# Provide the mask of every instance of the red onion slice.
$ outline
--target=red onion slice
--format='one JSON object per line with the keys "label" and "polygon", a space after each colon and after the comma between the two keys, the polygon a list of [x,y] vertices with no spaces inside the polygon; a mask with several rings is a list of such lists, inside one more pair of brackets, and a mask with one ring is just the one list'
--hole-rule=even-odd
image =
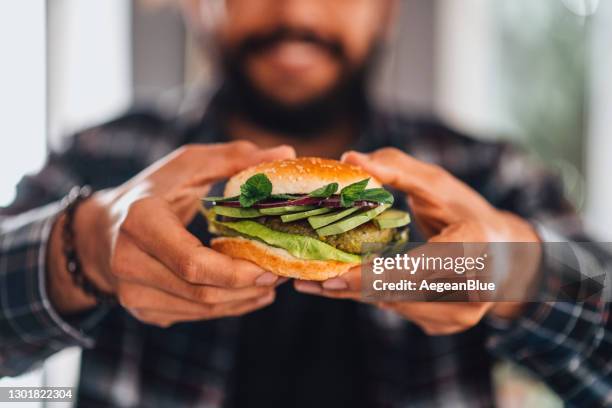
{"label": "red onion slice", "polygon": [[[298,199],[281,201],[263,202],[256,203],[251,207],[256,209],[267,208],[274,208],[290,206],[302,206],[311,205],[330,208],[342,208],[340,197],[334,196],[324,199],[306,196]],[[353,207],[366,208],[372,208],[376,207],[380,204],[378,203],[370,201],[359,200],[354,202]],[[214,203],[217,205],[231,207],[241,207],[240,203],[237,199],[236,201],[229,201]]]}

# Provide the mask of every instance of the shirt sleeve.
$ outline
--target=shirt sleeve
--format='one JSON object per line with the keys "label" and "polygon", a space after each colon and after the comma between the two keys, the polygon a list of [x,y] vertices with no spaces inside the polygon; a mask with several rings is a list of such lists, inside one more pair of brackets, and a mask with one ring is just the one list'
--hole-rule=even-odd
{"label": "shirt sleeve", "polygon": [[[538,291],[540,302],[529,303],[521,317],[511,322],[490,317],[486,320],[491,332],[486,345],[494,355],[516,362],[529,369],[541,378],[570,406],[582,407],[591,406],[612,406],[612,320],[609,303],[612,273],[612,255],[591,241],[584,232],[573,208],[562,195],[558,180],[551,176],[532,167],[513,151],[509,151],[509,157],[502,156],[500,165],[507,174],[496,174],[496,180],[503,191],[505,184],[499,180],[513,180],[507,191],[512,194],[500,194],[500,199],[521,204],[505,208],[511,211],[518,207],[517,213],[533,221],[543,242],[542,277]],[[527,171],[530,177],[522,177],[518,174],[508,174],[510,167],[522,173]],[[599,277],[600,290],[592,291],[593,277]],[[572,288],[571,295],[563,288]],[[510,166],[506,160],[511,160],[514,165]]]}
{"label": "shirt sleeve", "polygon": [[80,315],[61,316],[51,304],[46,288],[46,251],[52,227],[61,212],[60,200],[76,185],[88,184],[97,190],[114,187],[126,181],[156,159],[171,151],[181,138],[181,133],[153,111],[133,111],[110,122],[82,131],[67,139],[62,147],[51,152],[44,167],[37,173],[24,177],[18,185],[16,198],[9,207],[0,208],[0,376],[16,375],[26,371],[52,354],[68,346],[93,347],[100,323],[109,310],[110,306],[98,306]]}
{"label": "shirt sleeve", "polygon": [[[563,281],[569,275],[561,270],[567,266],[548,251],[544,251],[544,259],[542,267],[546,269],[540,292],[541,302],[530,303],[521,317],[511,323],[501,319],[489,318],[488,322],[491,329],[491,334],[488,340],[488,347],[493,354],[516,362],[528,368],[547,382],[569,406],[610,406],[612,401],[612,322],[609,303],[602,292],[594,294],[584,301],[549,301],[560,295],[560,290],[564,285],[576,283]],[[589,265],[598,264],[602,271],[609,267],[594,258],[593,254],[573,246],[574,252],[564,254],[570,264],[576,263]]]}
{"label": "shirt sleeve", "polygon": [[101,306],[82,314],[64,318],[54,308],[49,299],[46,282],[47,272],[46,259],[47,246],[53,224],[63,209],[57,200],[74,185],[80,184],[80,179],[74,175],[61,156],[52,157],[38,174],[24,178],[19,186],[17,198],[11,206],[0,210],[0,377],[18,375],[29,370],[47,357],[64,348],[71,346],[92,347],[94,343],[93,330],[107,311],[107,306]]}

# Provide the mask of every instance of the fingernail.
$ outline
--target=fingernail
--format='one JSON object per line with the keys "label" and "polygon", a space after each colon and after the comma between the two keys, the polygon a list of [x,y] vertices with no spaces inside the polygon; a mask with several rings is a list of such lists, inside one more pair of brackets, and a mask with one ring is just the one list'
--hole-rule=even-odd
{"label": "fingernail", "polygon": [[278,286],[282,285],[282,284],[287,282],[289,279],[290,278],[283,277],[277,280],[279,281],[276,282],[276,286]]}
{"label": "fingernail", "polygon": [[352,151],[348,151],[344,153],[341,156],[340,161],[345,161],[346,157],[350,154],[354,152]]}
{"label": "fingernail", "polygon": [[344,153],[341,158],[341,161],[345,161],[347,159],[348,155],[353,155],[351,156],[355,157],[359,159],[362,159],[366,157],[366,155],[362,153],[355,151],[349,151],[345,153]]}
{"label": "fingernail", "polygon": [[265,305],[271,303],[274,299],[274,292],[272,292],[260,298],[256,302],[260,305]]}
{"label": "fingernail", "polygon": [[261,275],[256,279],[255,284],[257,286],[270,286],[274,284],[277,280],[278,276],[270,272],[265,272],[265,273]]}
{"label": "fingernail", "polygon": [[275,153],[290,157],[295,157],[295,150],[292,146],[284,144],[283,145],[279,145],[275,147],[270,149],[272,151]]}
{"label": "fingernail", "polygon": [[348,284],[342,279],[337,278],[333,278],[326,281],[322,285],[324,289],[333,290],[343,290],[348,288]]}
{"label": "fingernail", "polygon": [[296,281],[294,286],[296,290],[303,293],[312,294],[318,294],[322,292],[321,286],[319,284],[311,282],[300,281]]}

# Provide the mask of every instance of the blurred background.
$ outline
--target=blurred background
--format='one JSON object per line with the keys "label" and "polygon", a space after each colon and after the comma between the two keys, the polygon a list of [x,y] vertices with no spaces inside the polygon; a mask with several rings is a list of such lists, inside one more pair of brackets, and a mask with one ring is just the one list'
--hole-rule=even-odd
{"label": "blurred background", "polygon": [[[399,21],[386,50],[372,91],[381,105],[389,109],[419,115],[440,117],[455,127],[481,137],[514,140],[561,175],[568,195],[583,214],[591,233],[600,240],[612,240],[612,218],[609,213],[612,196],[612,159],[612,137],[608,136],[612,107],[612,3],[596,0],[400,0]],[[0,4],[0,178],[0,207],[11,202],[16,182],[26,173],[36,171],[43,163],[47,150],[58,145],[72,132],[110,119],[136,104],[158,104],[167,110],[178,109],[180,100],[188,90],[214,87],[215,79],[208,56],[197,52],[172,1],[88,0],[3,0]],[[544,387],[521,374],[517,376],[513,367],[502,365],[495,373],[503,406],[525,406],[526,401],[539,406],[558,406],[558,401],[544,391]],[[0,380],[0,384],[69,385],[77,379],[79,350],[67,350],[51,358],[42,369],[21,378]]]}

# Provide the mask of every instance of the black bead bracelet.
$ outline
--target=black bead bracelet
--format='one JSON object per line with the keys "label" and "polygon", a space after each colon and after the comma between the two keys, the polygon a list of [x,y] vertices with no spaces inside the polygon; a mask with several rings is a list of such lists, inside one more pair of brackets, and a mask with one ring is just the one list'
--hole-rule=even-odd
{"label": "black bead bracelet", "polygon": [[75,215],[78,208],[82,203],[92,195],[93,191],[89,186],[75,186],[64,199],[64,208],[65,220],[62,233],[63,243],[63,250],[66,262],[66,267],[75,285],[82,289],[85,293],[95,298],[99,304],[112,304],[116,303],[115,297],[102,291],[85,275],[77,252],[75,239],[74,224]]}

